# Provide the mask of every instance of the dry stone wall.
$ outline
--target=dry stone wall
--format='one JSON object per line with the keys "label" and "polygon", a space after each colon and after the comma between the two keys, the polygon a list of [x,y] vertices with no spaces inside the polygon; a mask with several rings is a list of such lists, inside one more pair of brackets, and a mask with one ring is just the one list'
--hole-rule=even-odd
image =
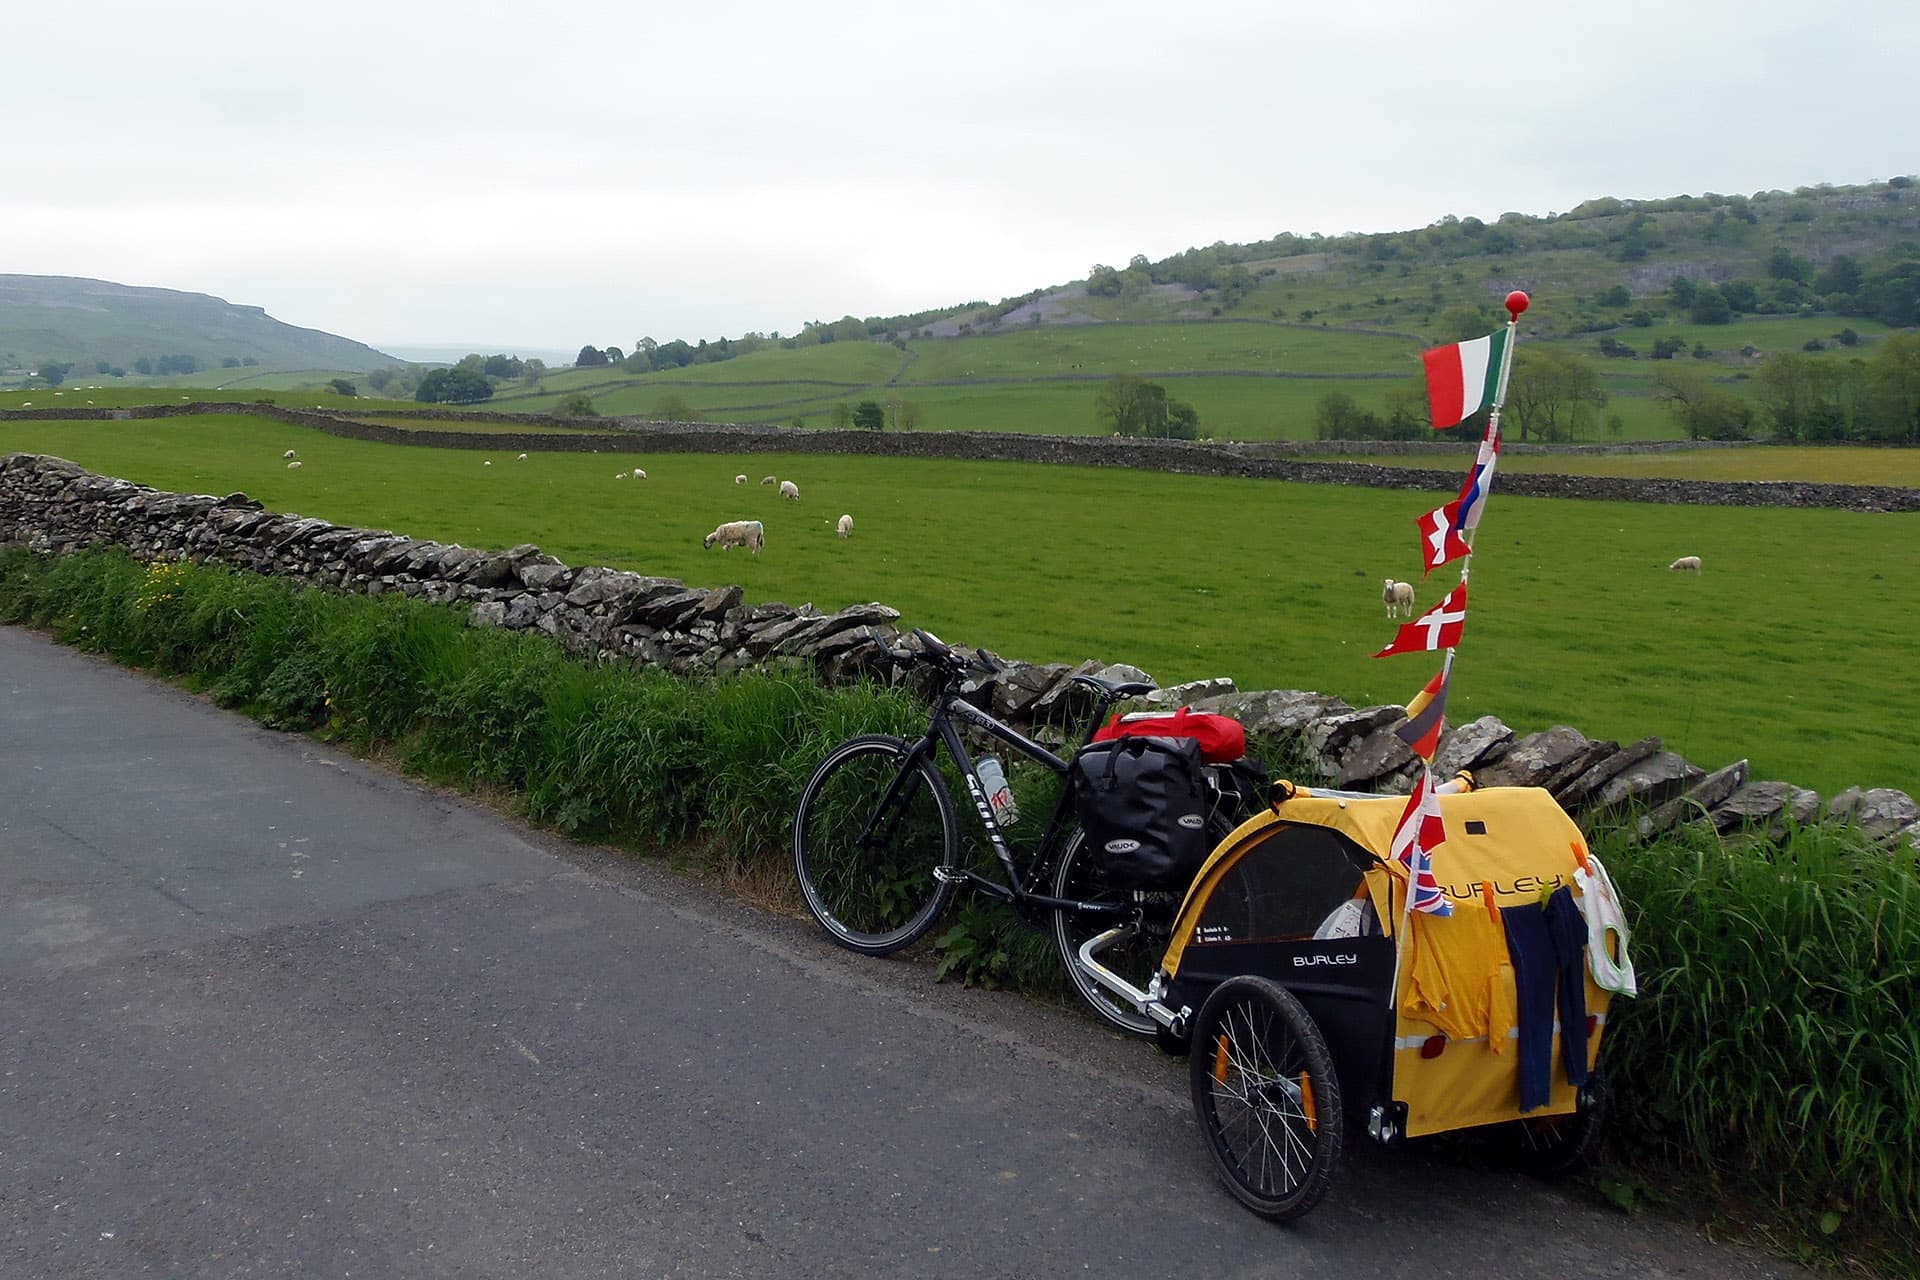
{"label": "dry stone wall", "polygon": [[[340,592],[404,595],[466,608],[472,625],[542,632],[583,658],[651,665],[678,673],[727,673],[759,664],[803,664],[831,683],[893,676],[885,651],[915,642],[898,630],[898,611],[874,602],[824,614],[810,605],[746,604],[739,586],[700,588],[672,579],[594,566],[572,567],[528,544],[501,551],[474,549],[269,511],[242,493],[219,496],[170,493],[93,473],[62,459],[18,453],[0,457],[0,543],[58,555],[101,544],[118,545],[140,559],[218,563]],[[1920,807],[1903,791],[1853,788],[1829,800],[1786,782],[1749,780],[1745,760],[1709,772],[1647,738],[1624,745],[1560,725],[1524,736],[1490,716],[1448,728],[1435,764],[1445,774],[1468,768],[1482,784],[1544,786],[1573,812],[1632,808],[1645,836],[1691,819],[1709,821],[1719,830],[1778,829],[1828,816],[1890,839],[1920,841]],[[1222,711],[1243,721],[1250,733],[1298,738],[1326,776],[1343,789],[1406,791],[1418,763],[1392,730],[1405,718],[1401,705],[1356,708],[1329,694],[1286,690],[1240,691],[1225,679],[1154,690],[1147,703]],[[1091,709],[1073,674],[1151,680],[1136,668],[1090,661],[1075,666],[1002,660],[1002,669],[977,676],[964,690],[971,702],[1042,733],[1082,719]]]}

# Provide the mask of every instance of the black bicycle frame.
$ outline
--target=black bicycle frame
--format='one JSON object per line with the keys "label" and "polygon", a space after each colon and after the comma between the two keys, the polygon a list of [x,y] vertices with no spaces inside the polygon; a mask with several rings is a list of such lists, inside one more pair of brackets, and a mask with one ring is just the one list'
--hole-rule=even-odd
{"label": "black bicycle frame", "polygon": [[927,732],[912,749],[900,772],[905,779],[919,759],[932,757],[937,744],[944,744],[960,768],[976,813],[1008,878],[1004,885],[963,867],[943,867],[936,873],[947,879],[965,882],[984,894],[1022,909],[1064,910],[1078,914],[1119,918],[1131,913],[1131,907],[1057,898],[1036,890],[1052,866],[1062,838],[1074,825],[1070,819],[1073,803],[1071,786],[1063,785],[1031,863],[1032,880],[1022,876],[989,801],[955,720],[963,720],[1064,778],[1071,768],[1067,760],[950,691],[941,691]]}

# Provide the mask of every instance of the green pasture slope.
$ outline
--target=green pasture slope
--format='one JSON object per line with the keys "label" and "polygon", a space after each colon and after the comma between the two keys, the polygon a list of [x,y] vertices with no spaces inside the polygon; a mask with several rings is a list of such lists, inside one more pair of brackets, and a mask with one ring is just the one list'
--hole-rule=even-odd
{"label": "green pasture slope", "polygon": [[[876,599],[902,610],[905,623],[1032,661],[1134,661],[1164,682],[1227,674],[1244,687],[1308,688],[1338,694],[1357,704],[1406,701],[1436,666],[1426,657],[1369,658],[1394,632],[1377,595],[1384,575],[1420,581],[1412,527],[1431,495],[1115,470],[847,457],[783,456],[511,454],[360,443],[260,419],[212,417],[129,423],[0,422],[0,451],[39,451],[167,490],[249,493],[274,509],[488,548],[533,542],[573,565],[606,564],[708,584],[741,583],[752,600],[810,601],[825,610]],[[1920,589],[1920,529],[1913,516],[1618,504],[1497,497],[1483,525],[1473,571],[1473,611],[1448,711],[1457,722],[1492,713],[1525,732],[1561,723],[1625,741],[1653,733],[1703,767],[1750,756],[1756,777],[1783,778],[1831,794],[1852,784],[1912,788],[1920,741],[1920,689],[1911,678],[1911,603]],[[766,554],[702,552],[699,539],[720,520],[764,520]],[[804,500],[783,503],[769,487],[733,485],[735,472],[795,479]],[[1700,576],[1669,573],[1664,566],[1679,554],[1700,554],[1711,568]],[[1445,571],[1417,587],[1425,606],[1455,580]],[[842,511],[856,516],[856,537],[839,541],[832,528]],[[307,464],[290,473],[280,457],[291,446]],[[614,479],[637,464],[649,480]]]}

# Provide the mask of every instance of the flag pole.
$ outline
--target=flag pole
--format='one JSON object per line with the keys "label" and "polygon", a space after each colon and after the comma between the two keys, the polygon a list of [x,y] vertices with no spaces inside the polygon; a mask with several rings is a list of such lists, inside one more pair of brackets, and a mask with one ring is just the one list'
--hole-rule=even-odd
{"label": "flag pole", "polygon": [[[1489,411],[1489,423],[1482,443],[1490,443],[1497,454],[1500,419],[1507,395],[1514,353],[1517,345],[1517,318],[1530,306],[1530,298],[1524,291],[1514,290],[1505,297],[1504,304],[1509,313],[1506,341],[1503,346],[1494,399]],[[1461,559],[1459,585],[1464,588],[1468,583],[1474,538],[1477,530],[1477,526],[1463,530],[1461,537],[1469,550]],[[1448,686],[1456,655],[1456,646],[1448,646],[1443,661],[1443,688]]]}
{"label": "flag pole", "polygon": [[[1509,315],[1506,341],[1503,346],[1494,399],[1489,412],[1489,423],[1482,443],[1490,443],[1497,454],[1500,417],[1506,400],[1517,337],[1517,319],[1529,306],[1530,298],[1524,291],[1514,290],[1503,300]],[[1403,887],[1403,899],[1395,945],[1395,965],[1389,993],[1389,1010],[1396,1010],[1409,939],[1414,891],[1413,874],[1410,868]],[[1468,549],[1461,561],[1459,585],[1464,588],[1468,584],[1475,528],[1464,529],[1461,536]],[[1441,689],[1448,689],[1458,646],[1448,646],[1443,659]],[[1430,762],[1422,759],[1422,771],[1426,776],[1416,786],[1432,786]]]}

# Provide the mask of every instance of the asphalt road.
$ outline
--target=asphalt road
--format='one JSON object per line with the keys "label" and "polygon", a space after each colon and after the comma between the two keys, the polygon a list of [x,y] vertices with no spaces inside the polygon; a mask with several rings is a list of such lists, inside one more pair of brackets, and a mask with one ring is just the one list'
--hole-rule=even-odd
{"label": "asphalt road", "polygon": [[1279,1228],[1246,1214],[1214,1183],[1177,1064],[1055,1008],[932,983],[923,968],[838,952],[807,923],[760,916],[687,887],[657,868],[561,841],[14,628],[0,628],[0,1277],[1098,1276],[1751,1277],[1800,1273],[1667,1224],[1623,1217],[1581,1196],[1416,1149],[1357,1152],[1321,1208],[1300,1225]]}

